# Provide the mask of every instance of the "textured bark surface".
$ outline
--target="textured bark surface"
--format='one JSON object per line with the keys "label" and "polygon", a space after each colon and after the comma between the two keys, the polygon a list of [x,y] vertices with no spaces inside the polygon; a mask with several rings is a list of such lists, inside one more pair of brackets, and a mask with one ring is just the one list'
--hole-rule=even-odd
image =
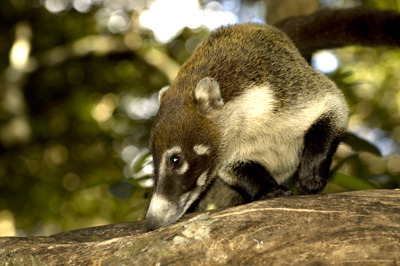
{"label": "textured bark surface", "polygon": [[82,229],[45,237],[9,238],[0,238],[0,264],[9,265],[306,265],[400,265],[400,190],[374,190],[322,195],[299,196],[262,201],[218,211],[192,214],[174,225],[147,233],[142,232],[143,221]]}

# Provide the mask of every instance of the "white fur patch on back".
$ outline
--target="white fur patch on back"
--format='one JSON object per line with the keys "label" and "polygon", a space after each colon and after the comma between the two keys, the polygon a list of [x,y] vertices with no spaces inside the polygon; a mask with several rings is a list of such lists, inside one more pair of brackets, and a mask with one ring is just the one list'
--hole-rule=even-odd
{"label": "white fur patch on back", "polygon": [[200,144],[199,145],[195,145],[193,148],[194,152],[198,155],[203,155],[208,154],[208,153],[210,149],[210,147]]}
{"label": "white fur patch on back", "polygon": [[213,117],[216,123],[222,126],[222,172],[225,165],[239,161],[253,161],[262,164],[277,182],[281,183],[294,174],[298,167],[304,146],[304,137],[305,133],[314,122],[324,113],[332,108],[331,106],[338,102],[336,95],[321,95],[302,103],[298,103],[281,110],[275,113],[275,106],[278,105],[278,100],[274,98],[273,92],[269,85],[264,85],[246,89],[245,93],[238,97],[226,103],[222,109],[214,112]]}

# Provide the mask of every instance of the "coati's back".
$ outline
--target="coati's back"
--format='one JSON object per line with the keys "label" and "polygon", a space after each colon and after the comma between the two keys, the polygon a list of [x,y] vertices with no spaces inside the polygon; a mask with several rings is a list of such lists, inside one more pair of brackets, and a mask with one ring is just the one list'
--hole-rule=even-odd
{"label": "coati's back", "polygon": [[240,24],[232,26],[221,27],[209,35],[196,49],[190,58],[185,62],[170,89],[184,91],[190,94],[203,77],[212,77],[219,82],[222,98],[226,102],[243,93],[246,88],[268,84],[272,85],[274,94],[280,102],[278,107],[291,106],[294,102],[303,100],[302,94],[309,94],[309,90],[322,94],[326,92],[315,90],[315,86],[327,91],[336,90],[336,86],[324,76],[312,69],[302,57],[290,39],[282,32],[271,26],[259,24]]}

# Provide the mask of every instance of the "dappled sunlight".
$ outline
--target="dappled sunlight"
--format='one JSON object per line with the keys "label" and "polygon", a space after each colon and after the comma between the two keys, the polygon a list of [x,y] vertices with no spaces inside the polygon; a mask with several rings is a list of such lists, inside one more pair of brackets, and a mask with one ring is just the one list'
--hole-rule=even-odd
{"label": "dappled sunlight", "polygon": [[313,55],[312,60],[312,66],[316,69],[324,73],[328,74],[333,72],[336,71],[339,65],[339,62],[337,58],[333,53],[325,51],[321,51]]}
{"label": "dappled sunlight", "polygon": [[9,236],[17,236],[17,234],[14,217],[12,213],[8,210],[1,210],[0,213],[0,237]]}
{"label": "dappled sunlight", "polygon": [[15,26],[15,38],[13,41],[9,54],[9,67],[4,71],[3,84],[1,107],[6,112],[11,115],[12,118],[2,125],[0,125],[0,142],[4,143],[5,146],[11,146],[28,142],[31,136],[31,128],[26,114],[25,113],[25,103],[21,85],[25,78],[30,67],[31,59],[30,61],[32,30],[30,26],[26,21],[20,22]]}
{"label": "dappled sunlight", "polygon": [[0,135],[1,142],[6,146],[12,146],[19,143],[26,143],[29,139],[31,136],[31,129],[26,117],[22,116],[19,116],[14,118],[8,122],[8,123],[1,126]]}
{"label": "dappled sunlight", "polygon": [[[391,114],[392,118],[396,117],[400,117],[400,110],[399,69],[400,54],[398,49],[389,50],[366,48],[356,48],[347,48],[341,49],[340,57],[343,64],[342,71],[346,73],[352,73],[345,78],[345,83],[351,84],[352,92],[360,99],[356,106],[354,114],[350,118],[350,128],[365,125],[365,119],[369,118],[370,122],[372,117],[375,117],[379,110],[380,106],[385,107]],[[389,120],[375,119],[374,123],[376,127],[381,127],[387,123],[394,123]]]}
{"label": "dappled sunlight", "polygon": [[197,0],[156,0],[150,5],[149,9],[141,13],[140,20],[141,25],[152,30],[159,41],[165,43],[171,40],[179,31],[185,27],[188,27],[193,29],[201,26],[202,22],[202,17],[200,11],[200,6]]}
{"label": "dappled sunlight", "polygon": [[92,2],[94,1],[90,0],[74,0],[73,2],[73,6],[78,12],[85,13],[89,11],[90,11]]}
{"label": "dappled sunlight", "polygon": [[27,39],[23,38],[19,38],[21,39],[16,39],[15,42],[12,47],[10,53],[10,62],[13,67],[19,70],[25,69],[28,63],[28,59],[31,47],[30,48],[30,43]]}
{"label": "dappled sunlight", "polygon": [[[127,104],[124,108],[130,118],[135,120],[148,119],[152,117],[154,117],[157,112],[159,107],[158,100],[158,93],[153,93],[150,97],[142,98],[133,97],[129,100],[125,99],[127,103]],[[125,97],[129,97],[131,96],[127,96]]]}
{"label": "dappled sunlight", "polygon": [[238,22],[236,15],[229,11],[224,11],[220,3],[215,1],[209,2],[204,9],[200,7],[198,0],[155,0],[147,10],[141,13],[140,18],[141,25],[152,30],[154,33],[157,40],[163,43],[167,43],[178,34],[185,27],[193,29],[199,28],[201,25],[205,25],[211,29],[222,25],[231,24]]}
{"label": "dappled sunlight", "polygon": [[120,48],[120,42],[110,37],[102,36],[87,36],[73,43],[72,48],[72,52],[76,55],[84,55],[93,52],[100,55],[105,54]]}
{"label": "dappled sunlight", "polygon": [[56,167],[66,162],[67,162],[69,155],[69,150],[65,147],[64,146],[57,143],[48,143],[43,155],[44,164],[48,165],[49,166]]}
{"label": "dappled sunlight", "polygon": [[179,70],[179,64],[164,53],[156,49],[149,49],[144,55],[145,60],[149,63],[163,70],[168,77],[170,82],[175,78]]}
{"label": "dappled sunlight", "polygon": [[[211,1],[201,10],[202,16],[202,24],[206,26],[209,29],[214,29],[223,25],[234,24],[239,22],[239,18],[233,11],[238,7],[238,3],[235,3],[235,1],[225,1],[225,7],[220,3],[216,1]],[[252,19],[257,19],[257,17],[253,17]]]}
{"label": "dappled sunlight", "polygon": [[68,191],[76,191],[81,187],[81,183],[82,183],[81,179],[77,174],[73,173],[67,173],[63,178],[62,183],[64,188]]}
{"label": "dappled sunlight", "polygon": [[99,122],[104,122],[108,120],[112,117],[114,111],[117,107],[117,96],[114,94],[111,93],[104,95],[101,99],[92,109],[91,113],[94,119]]}
{"label": "dappled sunlight", "polygon": [[127,14],[124,10],[120,9],[102,8],[96,13],[97,23],[97,27],[100,32],[105,30],[106,29],[110,32],[114,34],[122,33],[129,29],[130,25],[130,19],[129,14]]}
{"label": "dappled sunlight", "polygon": [[47,10],[53,13],[57,13],[63,11],[67,8],[69,4],[68,1],[60,0],[45,0],[44,2],[44,6],[45,6]]}

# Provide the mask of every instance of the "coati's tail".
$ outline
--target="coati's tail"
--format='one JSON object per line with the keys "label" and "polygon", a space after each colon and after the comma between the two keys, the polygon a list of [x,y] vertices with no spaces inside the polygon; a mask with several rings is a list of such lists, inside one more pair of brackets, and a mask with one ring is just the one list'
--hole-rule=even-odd
{"label": "coati's tail", "polygon": [[323,49],[338,48],[351,45],[376,46],[400,46],[400,13],[390,10],[375,10],[357,7],[358,8],[343,9],[337,10],[331,9],[321,10],[311,15],[292,17],[279,22],[274,25],[288,35],[293,41],[306,60],[310,62],[312,54],[316,51]]}

